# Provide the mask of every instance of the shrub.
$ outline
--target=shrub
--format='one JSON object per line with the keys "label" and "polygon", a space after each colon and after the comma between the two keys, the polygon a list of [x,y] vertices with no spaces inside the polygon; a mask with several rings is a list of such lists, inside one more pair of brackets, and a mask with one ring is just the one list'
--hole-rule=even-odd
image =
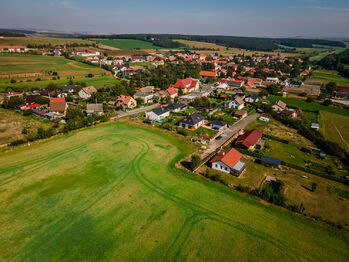
{"label": "shrub", "polygon": [[200,156],[199,156],[195,154],[191,156],[191,161],[190,166],[192,170],[194,170],[200,165],[201,161],[201,160]]}

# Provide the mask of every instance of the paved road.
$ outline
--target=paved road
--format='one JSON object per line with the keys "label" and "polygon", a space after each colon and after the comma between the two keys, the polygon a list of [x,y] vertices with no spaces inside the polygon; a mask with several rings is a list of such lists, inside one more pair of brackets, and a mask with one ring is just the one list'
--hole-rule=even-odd
{"label": "paved road", "polygon": [[242,119],[235,123],[230,127],[225,130],[221,136],[222,136],[222,138],[218,140],[214,140],[214,141],[210,143],[206,150],[203,152],[202,156],[205,157],[214,152],[217,148],[221,146],[232,137],[235,133],[244,128],[259,117],[261,115],[257,113],[255,113],[255,114],[247,116],[246,118]]}
{"label": "paved road", "polygon": [[146,107],[144,107],[128,111],[118,111],[116,112],[118,115],[114,117],[110,118],[112,119],[115,119],[127,116],[133,115],[144,112],[150,110],[155,109],[153,108],[159,107],[159,104],[153,104],[153,105]]}

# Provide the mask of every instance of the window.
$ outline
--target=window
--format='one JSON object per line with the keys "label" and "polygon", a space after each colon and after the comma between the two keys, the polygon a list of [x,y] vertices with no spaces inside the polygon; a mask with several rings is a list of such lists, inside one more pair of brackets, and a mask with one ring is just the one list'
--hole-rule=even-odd
{"label": "window", "polygon": [[225,168],[226,172],[228,169],[226,166]]}

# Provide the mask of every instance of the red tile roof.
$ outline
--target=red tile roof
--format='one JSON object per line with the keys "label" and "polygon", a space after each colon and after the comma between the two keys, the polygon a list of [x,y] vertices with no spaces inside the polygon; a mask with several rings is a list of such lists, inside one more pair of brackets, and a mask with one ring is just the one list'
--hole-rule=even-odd
{"label": "red tile roof", "polygon": [[261,131],[257,129],[252,129],[254,130],[247,131],[236,140],[236,145],[242,145],[248,149],[250,146],[254,146],[259,140],[262,136],[262,132]]}
{"label": "red tile roof", "polygon": [[178,93],[177,89],[173,87],[171,87],[166,90],[169,94],[170,96]]}
{"label": "red tile roof", "polygon": [[209,77],[216,77],[216,72],[208,71],[201,71],[200,74],[200,76]]}
{"label": "red tile roof", "polygon": [[172,87],[177,88],[182,88],[189,89],[193,88],[197,84],[197,80],[193,80],[192,78],[188,78],[184,79],[177,79],[176,85],[175,83]]}
{"label": "red tile roof", "polygon": [[228,167],[233,168],[238,162],[242,157],[242,154],[233,148],[229,149],[225,149],[220,151],[210,162],[216,162],[220,161],[227,165]]}

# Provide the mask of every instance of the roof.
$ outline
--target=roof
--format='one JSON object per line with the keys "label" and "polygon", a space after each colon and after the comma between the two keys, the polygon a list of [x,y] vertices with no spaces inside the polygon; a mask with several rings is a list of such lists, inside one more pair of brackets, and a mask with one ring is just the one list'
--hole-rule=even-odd
{"label": "roof", "polygon": [[130,96],[120,95],[116,100],[116,101],[120,101],[124,104],[127,105],[131,99],[134,99]]}
{"label": "roof", "polygon": [[171,87],[166,90],[169,94],[170,96],[178,93],[177,89],[173,87]]}
{"label": "roof", "polygon": [[279,165],[282,163],[281,160],[276,159],[263,156],[261,158],[262,163],[263,162],[274,164]]}
{"label": "roof", "polygon": [[189,89],[193,88],[197,84],[198,80],[195,80],[191,78],[188,78],[184,79],[177,79],[177,82],[171,87],[178,88],[182,88]]}
{"label": "roof", "polygon": [[227,125],[227,122],[220,120],[212,120],[210,123],[210,125],[224,126]]}
{"label": "roof", "polygon": [[180,108],[185,108],[186,106],[186,105],[176,102],[178,103],[173,103],[169,104],[166,108],[169,110],[174,110]]}
{"label": "roof", "polygon": [[87,112],[103,112],[103,104],[99,103],[100,104],[95,104],[95,103],[93,104],[87,104],[86,109]]}
{"label": "roof", "polygon": [[287,105],[285,105],[287,104],[280,100],[277,101],[272,104],[272,106],[276,105],[284,109],[285,109]]}
{"label": "roof", "polygon": [[237,116],[242,116],[248,113],[247,112],[246,110],[238,110],[233,114]]}
{"label": "roof", "polygon": [[75,87],[75,85],[70,85],[68,86],[64,86],[60,88],[63,90],[68,90],[76,88]]}
{"label": "roof", "polygon": [[179,121],[182,123],[184,123],[190,125],[194,125],[204,120],[205,118],[202,116],[196,113],[192,113],[194,114],[191,114]]}
{"label": "roof", "polygon": [[82,88],[83,91],[88,94],[92,94],[97,92],[96,88],[93,86],[90,86]]}
{"label": "roof", "polygon": [[7,45],[9,46],[0,46],[0,49],[25,49],[28,47],[24,46],[17,46],[13,45],[15,46]]}
{"label": "roof", "polygon": [[158,115],[162,115],[170,111],[165,107],[160,107],[162,108],[153,109],[152,112],[157,115],[160,116]]}
{"label": "roof", "polygon": [[283,114],[288,116],[293,114],[295,112],[290,110],[285,109],[281,111],[280,114]]}
{"label": "roof", "polygon": [[244,102],[242,98],[238,96],[236,97],[234,98],[236,99],[234,99],[237,103],[241,105],[245,103]]}
{"label": "roof", "polygon": [[50,111],[53,112],[64,112],[66,108],[66,105],[65,98],[50,98]]}
{"label": "roof", "polygon": [[242,157],[242,154],[233,148],[229,149],[225,149],[220,151],[210,162],[217,162],[221,161],[222,162],[229,167],[232,168],[239,162]]}
{"label": "roof", "polygon": [[50,98],[50,103],[55,102],[65,102],[65,98],[64,97],[58,98],[60,97],[55,97],[53,98],[54,97]]}
{"label": "roof", "polygon": [[200,74],[200,76],[209,77],[216,77],[216,72],[208,71],[201,71]]}
{"label": "roof", "polygon": [[261,131],[257,129],[253,129],[246,132],[237,139],[236,142],[237,145],[243,145],[247,148],[251,147],[249,146],[254,146],[262,136],[262,132]]}

